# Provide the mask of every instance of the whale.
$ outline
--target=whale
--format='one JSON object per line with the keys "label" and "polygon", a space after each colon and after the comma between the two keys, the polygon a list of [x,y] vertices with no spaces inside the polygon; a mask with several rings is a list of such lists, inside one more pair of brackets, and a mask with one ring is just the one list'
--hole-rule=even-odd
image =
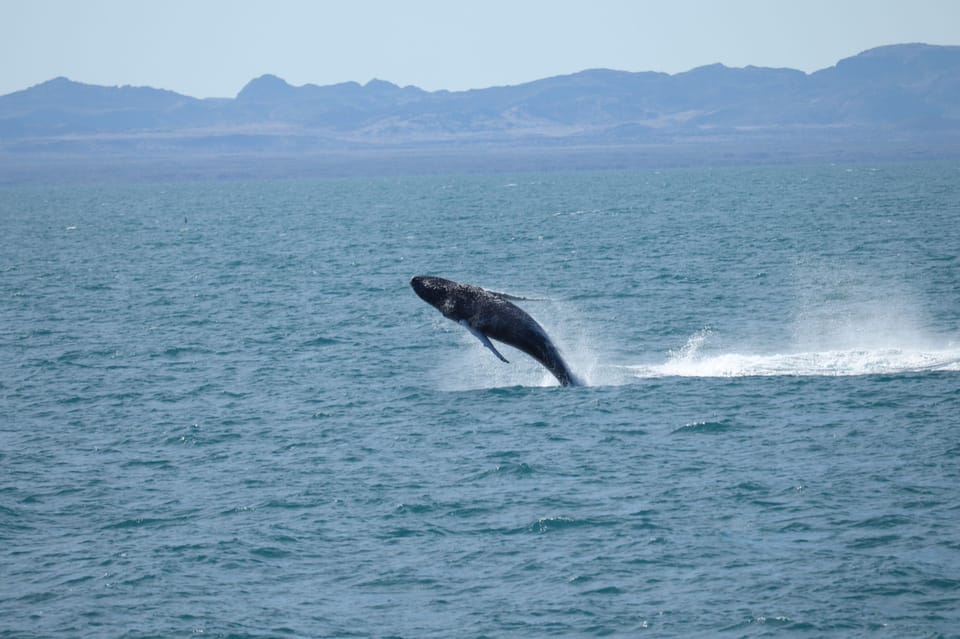
{"label": "whale", "polygon": [[483,289],[479,287],[429,275],[419,275],[412,278],[411,286],[418,296],[441,312],[443,316],[462,325],[499,359],[506,363],[510,363],[494,346],[491,339],[513,347],[527,354],[542,365],[564,386],[582,386],[582,382],[573,374],[542,326],[527,313],[511,302],[531,299]]}

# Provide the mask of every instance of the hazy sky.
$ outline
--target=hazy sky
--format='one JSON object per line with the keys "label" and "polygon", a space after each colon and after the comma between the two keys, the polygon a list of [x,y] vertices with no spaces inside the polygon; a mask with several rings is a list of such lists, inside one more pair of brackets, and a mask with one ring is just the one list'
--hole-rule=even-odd
{"label": "hazy sky", "polygon": [[956,0],[348,0],[336,1],[274,0],[0,0],[0,94],[10,93],[61,75],[88,84],[155,86],[197,97],[232,97],[252,78],[271,72],[296,85],[384,79],[402,85],[413,84],[428,90],[458,90],[512,84],[599,67],[631,71],[679,72],[716,61],[734,67],[747,65],[789,67],[811,72],[874,46],[897,43],[960,44],[960,1]]}

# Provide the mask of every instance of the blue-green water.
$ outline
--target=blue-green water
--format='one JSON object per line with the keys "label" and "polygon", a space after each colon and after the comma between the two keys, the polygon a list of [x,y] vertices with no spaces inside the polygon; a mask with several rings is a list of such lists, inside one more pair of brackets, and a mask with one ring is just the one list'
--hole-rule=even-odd
{"label": "blue-green water", "polygon": [[[957,637],[960,615],[960,168],[956,163],[269,182],[7,188],[0,193],[0,636],[12,637],[303,637],[720,636]],[[551,334],[587,388],[562,388],[531,359],[506,347],[507,365],[413,294],[408,279],[424,272],[544,300],[521,303]]]}

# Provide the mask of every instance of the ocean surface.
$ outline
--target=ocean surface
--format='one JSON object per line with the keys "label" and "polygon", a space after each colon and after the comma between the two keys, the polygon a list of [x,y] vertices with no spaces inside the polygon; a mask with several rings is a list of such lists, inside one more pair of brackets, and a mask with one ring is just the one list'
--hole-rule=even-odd
{"label": "ocean surface", "polygon": [[[287,181],[11,187],[0,189],[0,634],[4,637],[814,637],[959,637],[960,626],[960,163],[807,166]],[[505,365],[469,333],[420,300],[408,285],[415,274],[432,274],[536,299],[517,303],[541,322],[587,387],[563,388],[531,358],[504,346]]]}

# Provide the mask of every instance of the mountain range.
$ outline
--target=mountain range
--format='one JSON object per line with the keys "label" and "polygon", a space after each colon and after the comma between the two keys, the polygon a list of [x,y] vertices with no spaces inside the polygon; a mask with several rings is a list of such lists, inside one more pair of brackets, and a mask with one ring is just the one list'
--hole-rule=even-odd
{"label": "mountain range", "polygon": [[432,150],[440,152],[478,148],[539,150],[636,148],[747,149],[753,152],[815,152],[817,148],[896,149],[923,154],[960,156],[960,46],[901,44],[870,49],[817,72],[755,67],[733,68],[715,64],[676,74],[593,69],[518,85],[459,91],[429,91],[379,80],[357,83],[293,86],[271,74],[251,80],[234,98],[199,99],[156,88],[93,86],[60,77],[0,98],[0,159],[54,156],[146,156],[266,154],[289,156],[354,152]]}

